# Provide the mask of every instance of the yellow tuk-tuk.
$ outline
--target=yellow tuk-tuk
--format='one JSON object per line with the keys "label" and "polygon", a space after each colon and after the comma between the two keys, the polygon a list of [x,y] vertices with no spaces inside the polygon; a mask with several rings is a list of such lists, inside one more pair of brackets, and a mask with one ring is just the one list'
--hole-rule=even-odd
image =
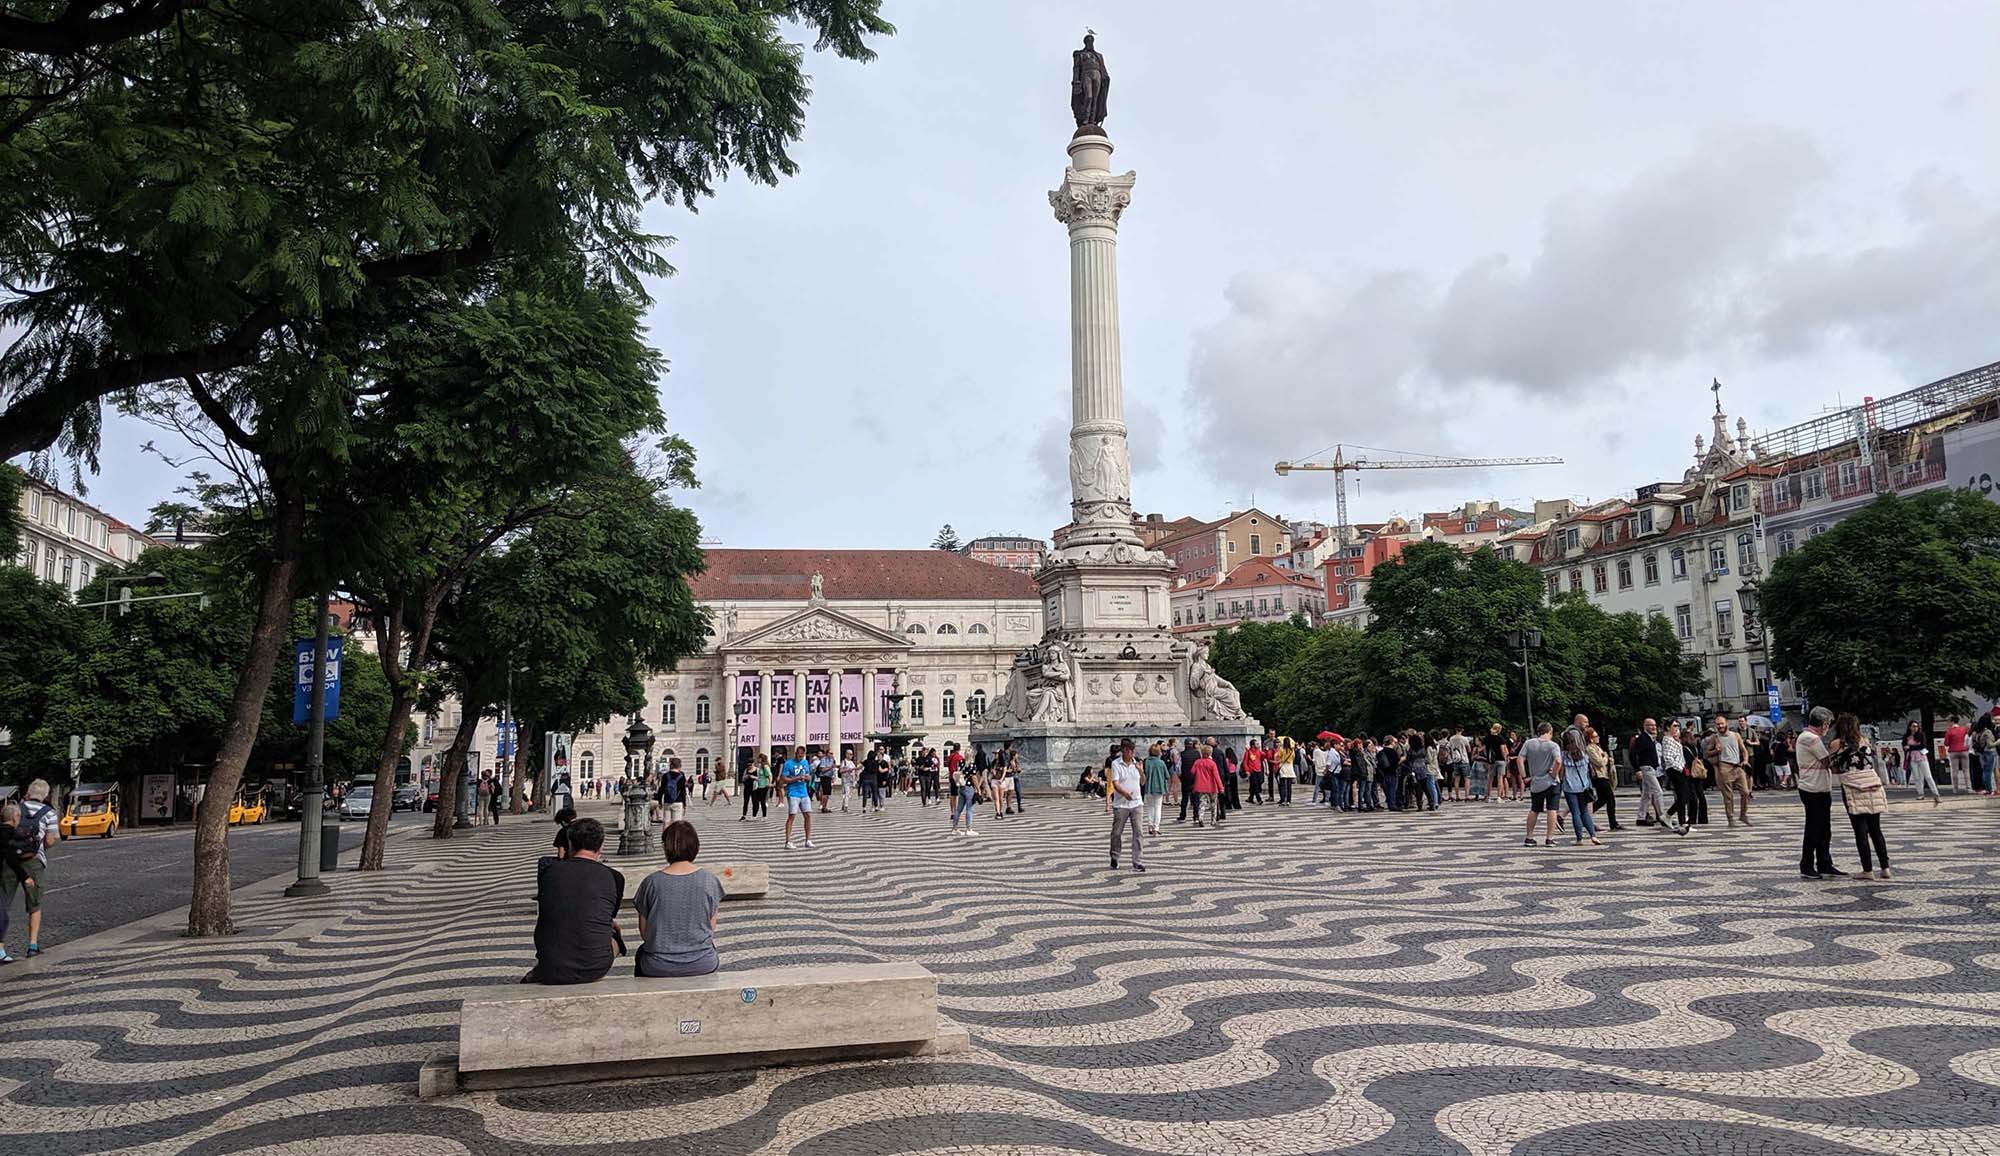
{"label": "yellow tuk-tuk", "polygon": [[253,789],[247,789],[239,794],[229,810],[228,817],[229,825],[264,823],[268,811],[262,787]]}
{"label": "yellow tuk-tuk", "polygon": [[109,838],[115,834],[119,825],[118,792],[114,784],[81,784],[69,795],[65,812],[59,822],[59,833],[63,839],[87,835]]}

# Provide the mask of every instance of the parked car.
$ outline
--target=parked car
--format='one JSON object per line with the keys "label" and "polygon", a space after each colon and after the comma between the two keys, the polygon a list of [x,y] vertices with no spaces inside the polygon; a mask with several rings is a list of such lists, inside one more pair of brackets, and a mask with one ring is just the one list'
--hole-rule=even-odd
{"label": "parked car", "polygon": [[416,786],[406,784],[395,787],[392,799],[392,811],[399,810],[418,811],[422,804],[423,794]]}
{"label": "parked car", "polygon": [[264,791],[252,787],[239,792],[228,813],[228,825],[260,824],[264,822],[268,814]]}
{"label": "parked car", "polygon": [[366,819],[372,805],[372,786],[358,786],[349,790],[339,804],[338,815],[341,820],[357,818]]}
{"label": "parked car", "polygon": [[88,835],[109,838],[115,836],[119,823],[119,801],[117,788],[110,784],[83,784],[70,794],[66,810],[59,820],[58,827],[60,838],[66,839]]}

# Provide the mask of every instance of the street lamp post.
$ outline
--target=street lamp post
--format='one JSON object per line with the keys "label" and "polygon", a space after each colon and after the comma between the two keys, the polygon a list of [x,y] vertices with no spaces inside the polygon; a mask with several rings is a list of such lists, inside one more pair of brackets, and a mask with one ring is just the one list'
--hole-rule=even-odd
{"label": "street lamp post", "polygon": [[1510,648],[1516,647],[1520,649],[1522,658],[1514,664],[1521,669],[1524,681],[1524,696],[1527,714],[1527,726],[1530,737],[1536,733],[1533,710],[1532,683],[1530,664],[1530,651],[1541,649],[1543,642],[1541,631],[1524,628],[1507,633],[1507,641]]}
{"label": "street lamp post", "polygon": [[626,752],[625,783],[623,790],[623,814],[618,851],[620,855],[643,854],[650,844],[650,824],[646,813],[649,795],[646,783],[654,741],[653,731],[641,717],[635,715],[622,741]]}
{"label": "street lamp post", "polygon": [[324,787],[323,766],[328,648],[330,625],[330,593],[323,590],[318,597],[306,758],[306,773],[301,802],[301,823],[297,880],[284,891],[288,897],[311,897],[327,894],[331,890],[319,877],[321,851]]}

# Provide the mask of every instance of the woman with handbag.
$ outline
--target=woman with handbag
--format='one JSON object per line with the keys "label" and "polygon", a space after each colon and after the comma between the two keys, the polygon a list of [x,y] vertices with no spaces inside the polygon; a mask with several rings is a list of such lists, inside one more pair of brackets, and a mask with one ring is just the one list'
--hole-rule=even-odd
{"label": "woman with handbag", "polygon": [[1879,879],[1890,879],[1889,858],[1881,826],[1881,817],[1886,808],[1886,789],[1867,744],[1862,739],[1859,720],[1854,714],[1843,713],[1834,719],[1830,765],[1838,781],[1854,835],[1862,870],[1854,877],[1859,880],[1875,879],[1873,859],[1880,859]]}
{"label": "woman with handbag", "polygon": [[1673,829],[1684,838],[1692,826],[1694,792],[1692,782],[1687,773],[1688,757],[1681,741],[1682,729],[1679,721],[1670,721],[1662,733],[1658,746],[1662,771],[1666,776],[1674,797],[1674,805],[1666,812],[1667,816],[1679,820]]}

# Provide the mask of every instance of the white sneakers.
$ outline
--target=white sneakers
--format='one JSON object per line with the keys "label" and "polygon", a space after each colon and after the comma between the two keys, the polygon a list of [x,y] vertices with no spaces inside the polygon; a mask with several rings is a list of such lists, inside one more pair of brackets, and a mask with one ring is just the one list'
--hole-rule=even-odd
{"label": "white sneakers", "polygon": [[806,848],[810,849],[815,847],[815,845],[809,838],[804,841],[803,846]]}
{"label": "white sneakers", "polygon": [[787,841],[784,845],[785,849],[790,850],[794,850],[798,849],[798,845],[792,841]]}

